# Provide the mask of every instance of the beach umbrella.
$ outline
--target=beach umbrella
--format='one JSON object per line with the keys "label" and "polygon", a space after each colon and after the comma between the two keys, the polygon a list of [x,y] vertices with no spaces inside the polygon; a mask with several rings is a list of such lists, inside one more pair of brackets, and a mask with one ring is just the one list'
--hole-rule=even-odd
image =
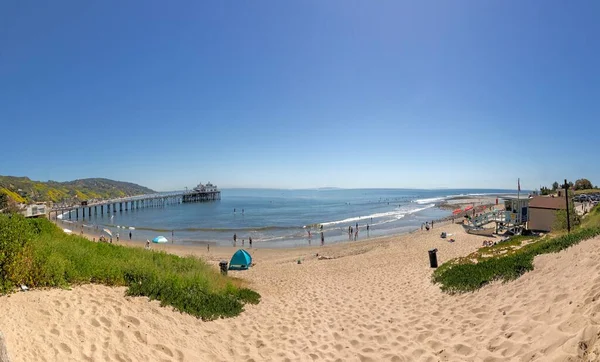
{"label": "beach umbrella", "polygon": [[472,207],[474,206],[470,205],[466,207],[465,207],[464,211],[468,211],[474,208]]}
{"label": "beach umbrella", "polygon": [[162,236],[157,236],[151,241],[154,243],[167,243],[168,241],[166,237]]}
{"label": "beach umbrella", "polygon": [[104,230],[103,228],[103,232],[107,233],[111,238],[113,236],[111,231],[110,230],[105,228]]}
{"label": "beach umbrella", "polygon": [[458,214],[462,212],[462,209],[458,208],[460,209],[455,209],[453,212],[454,215]]}

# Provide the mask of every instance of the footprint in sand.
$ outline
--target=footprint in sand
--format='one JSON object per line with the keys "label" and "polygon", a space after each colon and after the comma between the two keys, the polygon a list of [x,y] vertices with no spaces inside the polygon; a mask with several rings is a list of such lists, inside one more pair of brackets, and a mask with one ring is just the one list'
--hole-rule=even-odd
{"label": "footprint in sand", "polygon": [[124,332],[120,330],[116,330],[115,333],[115,334],[120,342],[122,343],[124,340],[125,336]]}
{"label": "footprint in sand", "polygon": [[105,325],[105,326],[109,328],[113,325],[112,324],[107,318],[102,316],[102,317],[99,318],[101,323]]}
{"label": "footprint in sand", "polygon": [[102,325],[94,318],[91,319],[91,324],[95,327],[99,327]]}
{"label": "footprint in sand", "polygon": [[136,318],[132,316],[125,316],[124,319],[130,323],[136,326],[138,326],[140,325],[140,321]]}
{"label": "footprint in sand", "polygon": [[71,348],[67,345],[64,343],[60,343],[59,347],[64,353],[71,354],[72,352]]}
{"label": "footprint in sand", "polygon": [[157,344],[153,346],[155,349],[162,352],[166,354],[170,357],[173,357],[173,353],[172,352],[169,348],[165,346],[160,344]]}
{"label": "footprint in sand", "polygon": [[114,353],[114,357],[117,361],[122,362],[131,362],[132,360],[128,357],[119,353],[115,354]]}
{"label": "footprint in sand", "polygon": [[56,335],[56,336],[60,336],[60,332],[55,328],[52,328],[50,331],[50,333]]}
{"label": "footprint in sand", "polygon": [[470,355],[473,353],[473,349],[468,346],[458,343],[460,344],[455,344],[453,347],[454,352],[461,355],[466,356]]}
{"label": "footprint in sand", "polygon": [[134,335],[139,342],[145,344],[147,344],[147,341],[142,335],[139,331],[135,331],[134,334]]}

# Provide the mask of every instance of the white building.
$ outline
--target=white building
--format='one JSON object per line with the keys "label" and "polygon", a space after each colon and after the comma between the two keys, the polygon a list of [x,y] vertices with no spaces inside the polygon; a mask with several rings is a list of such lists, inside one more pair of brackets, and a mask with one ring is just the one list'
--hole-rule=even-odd
{"label": "white building", "polygon": [[26,217],[38,217],[45,216],[48,209],[47,205],[43,204],[34,204],[30,205],[23,205],[24,209],[20,212]]}

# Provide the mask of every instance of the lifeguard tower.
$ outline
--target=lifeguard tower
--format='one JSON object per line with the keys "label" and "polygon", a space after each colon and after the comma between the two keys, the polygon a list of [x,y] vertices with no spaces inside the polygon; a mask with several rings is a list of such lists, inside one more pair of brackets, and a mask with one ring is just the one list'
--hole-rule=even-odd
{"label": "lifeguard tower", "polygon": [[[502,210],[496,210],[478,215],[466,221],[463,225],[467,231],[471,233],[485,235],[507,231],[516,234],[520,234],[524,228],[528,220],[529,212],[529,202],[530,200],[528,196],[521,197],[517,196],[505,196],[503,199],[505,208]],[[495,229],[483,229],[484,226],[495,222]]]}

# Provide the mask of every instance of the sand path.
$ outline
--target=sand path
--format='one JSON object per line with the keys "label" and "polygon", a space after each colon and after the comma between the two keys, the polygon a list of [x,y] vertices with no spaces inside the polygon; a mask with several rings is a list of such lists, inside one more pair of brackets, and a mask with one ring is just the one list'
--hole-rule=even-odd
{"label": "sand path", "polygon": [[[125,288],[111,288],[95,285],[78,286],[70,290],[40,290],[1,297],[0,329],[5,333],[9,351],[15,361],[82,361],[159,361],[163,360],[186,361],[420,361],[593,360],[600,355],[600,344],[596,345],[600,320],[600,239],[589,240],[564,252],[536,258],[536,269],[513,283],[489,285],[476,293],[457,296],[446,295],[430,282],[431,273],[426,250],[437,247],[440,261],[467,254],[480,246],[483,238],[465,234],[459,225],[446,224],[431,231],[350,244],[311,248],[272,250],[260,249],[251,251],[258,265],[247,272],[230,272],[249,281],[264,296],[259,306],[246,306],[246,311],[236,318],[204,322],[141,298],[123,297]],[[173,247],[171,251],[181,254],[194,253],[205,256],[213,263],[232,254],[230,248],[204,249]],[[442,230],[452,233],[457,242],[451,244],[438,237]],[[316,253],[336,258],[329,260],[317,260]]]}

